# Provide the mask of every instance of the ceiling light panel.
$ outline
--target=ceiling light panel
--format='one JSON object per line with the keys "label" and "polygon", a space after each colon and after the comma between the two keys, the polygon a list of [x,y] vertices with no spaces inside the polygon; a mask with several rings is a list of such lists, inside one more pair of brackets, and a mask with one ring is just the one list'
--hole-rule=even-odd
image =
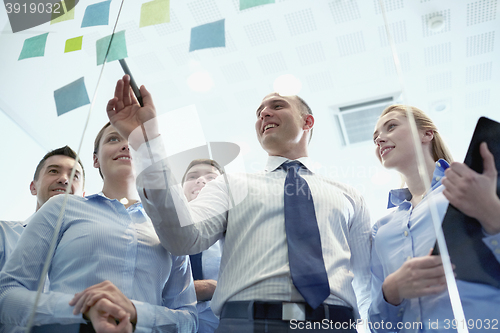
{"label": "ceiling light panel", "polygon": [[326,56],[323,47],[323,43],[320,41],[312,43],[296,47],[297,54],[300,62],[302,66],[305,66],[326,61]]}
{"label": "ceiling light panel", "polygon": [[183,30],[183,27],[175,12],[173,8],[170,8],[170,22],[167,23],[154,25],[154,27],[156,30],[159,36],[164,36],[173,33],[178,32]]}
{"label": "ceiling light panel", "polygon": [[[397,73],[396,68],[394,63],[394,59],[391,55],[390,57],[385,57],[383,61],[384,65],[385,73],[386,76],[396,75]],[[409,72],[411,70],[410,61],[410,57],[409,53],[405,52],[407,53],[398,54],[399,62],[400,62],[401,70],[405,73]]]}
{"label": "ceiling light panel", "polygon": [[274,74],[288,70],[285,59],[281,51],[275,53],[269,54],[257,57],[257,59],[261,69],[264,75]]}
{"label": "ceiling light panel", "polygon": [[236,63],[221,66],[221,70],[228,84],[233,84],[245,81],[251,79],[251,77],[244,62],[241,61]]}
{"label": "ceiling light panel", "polygon": [[[423,36],[426,37],[432,36],[446,32],[448,32],[451,30],[450,17],[451,19],[450,9],[441,11],[435,12],[428,14],[422,16],[422,22]],[[441,28],[436,30],[431,28],[429,25],[429,22],[432,18],[442,16],[444,26]]]}
{"label": "ceiling light panel", "polygon": [[481,23],[488,21],[495,20],[496,16],[497,0],[481,0],[473,2],[467,4],[467,26],[469,26]]}
{"label": "ceiling light panel", "polygon": [[[388,12],[404,8],[404,1],[402,0],[383,0],[382,3],[385,11]],[[375,6],[375,10],[376,14],[381,14],[382,12],[379,0],[373,0]]]}
{"label": "ceiling light panel", "polygon": [[427,92],[430,93],[447,90],[452,88],[452,71],[447,71],[449,72],[439,73],[427,76],[426,80],[427,86]]}
{"label": "ceiling light panel", "polygon": [[492,79],[492,68],[493,62],[486,62],[488,63],[483,63],[471,66],[466,67],[466,84],[472,84],[480,82],[488,81]]}
{"label": "ceiling light panel", "polygon": [[277,41],[271,24],[269,20],[264,21],[257,22],[245,26],[244,29],[250,43],[253,47],[272,42]]}
{"label": "ceiling light panel", "polygon": [[127,21],[129,22],[125,22],[118,25],[116,31],[120,31],[125,30],[126,40],[128,45],[132,45],[136,44],[143,43],[147,40],[143,33],[139,30],[137,23],[134,21]]}
{"label": "ceiling light panel", "polygon": [[317,29],[316,24],[314,18],[311,7],[303,10],[287,14],[284,15],[290,34],[294,36],[318,30]]}
{"label": "ceiling light panel", "polygon": [[[405,21],[392,22],[394,23],[389,24],[389,30],[392,39],[395,44],[403,43],[407,41],[406,25]],[[386,28],[385,26],[379,26],[378,30],[379,34],[380,42],[381,46],[384,47],[389,45],[388,40]]]}
{"label": "ceiling light panel", "polygon": [[491,52],[493,52],[494,48],[495,35],[495,31],[492,31],[484,33],[467,37],[466,44],[466,56],[469,57]]}
{"label": "ceiling light panel", "polygon": [[308,75],[305,78],[306,87],[309,91],[313,92],[317,92],[332,89],[334,88],[334,82],[331,74],[328,70],[323,72],[321,72]]}
{"label": "ceiling light panel", "polygon": [[163,66],[161,61],[158,57],[156,53],[152,52],[144,54],[134,57],[134,62],[140,71],[142,73],[146,74],[157,73],[165,70],[164,66]]}
{"label": "ceiling light panel", "polygon": [[85,35],[82,41],[82,49],[85,50],[86,54],[90,57],[95,57],[96,55],[96,41],[103,37],[97,32],[90,32],[92,33],[85,34]]}
{"label": "ceiling light panel", "polygon": [[358,31],[347,35],[339,36],[336,38],[340,55],[342,57],[364,52],[366,51],[363,33],[362,31]]}
{"label": "ceiling light panel", "polygon": [[333,18],[333,23],[338,24],[356,20],[361,18],[360,12],[358,6],[357,1],[354,0],[350,1],[333,1],[329,3],[329,7]]}
{"label": "ceiling light panel", "polygon": [[179,44],[167,47],[167,50],[174,60],[177,66],[182,66],[188,64],[190,60],[194,59],[195,60],[200,60],[197,54],[192,52],[188,55],[187,53],[189,49],[189,44],[187,43],[182,43],[180,44]]}
{"label": "ceiling light panel", "polygon": [[446,43],[432,46],[424,48],[424,58],[425,66],[429,67],[439,65],[445,64],[451,62],[451,41],[450,43]]}
{"label": "ceiling light panel", "polygon": [[187,5],[196,23],[201,25],[202,24],[213,22],[225,18],[221,14],[217,5],[215,1],[209,0],[197,0],[189,3]]}
{"label": "ceiling light panel", "polygon": [[465,97],[465,106],[467,109],[477,107],[481,107],[488,106],[490,103],[490,98],[491,90],[489,89],[484,89],[486,90],[475,91],[467,93]]}

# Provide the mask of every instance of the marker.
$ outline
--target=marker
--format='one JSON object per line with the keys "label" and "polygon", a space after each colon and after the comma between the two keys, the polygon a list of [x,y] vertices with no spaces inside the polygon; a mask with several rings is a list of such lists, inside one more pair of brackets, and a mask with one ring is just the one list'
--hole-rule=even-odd
{"label": "marker", "polygon": [[130,79],[130,85],[141,107],[144,106],[141,94],[139,89],[129,69],[125,60],[126,59],[120,59],[119,61],[122,68],[125,73],[125,74],[129,75]]}

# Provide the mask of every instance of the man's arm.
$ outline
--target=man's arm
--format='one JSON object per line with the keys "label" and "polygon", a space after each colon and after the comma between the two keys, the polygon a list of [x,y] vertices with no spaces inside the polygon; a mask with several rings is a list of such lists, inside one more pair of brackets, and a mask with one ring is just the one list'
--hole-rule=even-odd
{"label": "man's arm", "polygon": [[443,193],[450,203],[467,215],[477,219],[481,224],[484,230],[487,234],[482,240],[488,247],[496,258],[500,263],[500,200],[496,192],[497,186],[498,174],[493,154],[488,149],[487,145],[484,141],[480,146],[480,152],[483,159],[483,163],[484,169],[482,174],[477,173],[464,164],[455,162],[445,172],[446,177],[441,181],[445,186]]}
{"label": "man's arm", "polygon": [[[47,255],[62,201],[65,196],[56,196],[44,205],[34,216],[23,232],[15,249],[12,253],[0,275],[0,322],[9,325],[26,326],[34,304],[39,281]],[[62,325],[80,323],[85,323],[81,315],[76,315],[72,313],[73,308],[67,304],[74,295],[58,292],[41,293],[36,313],[34,323],[36,325],[52,324],[57,323]],[[59,239],[63,232],[61,228]]]}
{"label": "man's arm", "polygon": [[441,181],[445,187],[443,193],[450,203],[456,207],[465,214],[477,219],[488,234],[493,235],[500,233],[500,200],[497,195],[497,179],[498,175],[493,154],[489,151],[485,142],[480,144],[480,152],[483,159],[484,170],[482,174],[476,172],[463,163],[454,162],[445,172],[445,178]]}

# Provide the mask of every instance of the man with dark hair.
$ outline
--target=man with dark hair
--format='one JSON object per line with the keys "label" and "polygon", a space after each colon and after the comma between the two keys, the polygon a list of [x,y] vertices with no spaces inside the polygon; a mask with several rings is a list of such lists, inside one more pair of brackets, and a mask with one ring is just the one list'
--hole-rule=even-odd
{"label": "man with dark hair", "polygon": [[[37,198],[36,211],[38,211],[43,204],[53,196],[65,193],[69,182],[72,170],[76,162],[77,155],[68,145],[48,152],[37,165],[33,180],[30,185],[30,192]],[[8,257],[14,248],[21,234],[29,220],[25,221],[0,221],[0,269],[3,267]],[[84,167],[79,159],[71,188],[68,193],[83,196],[84,180]]]}
{"label": "man with dark hair", "polygon": [[[198,303],[197,307],[199,322],[198,333],[213,333],[219,324],[219,320],[213,313],[210,306],[210,302],[216,289],[221,257],[221,242],[217,242],[208,249],[197,254],[190,255],[190,259],[196,294]],[[216,161],[209,159],[194,159],[187,167],[181,182],[184,194],[188,202],[196,199],[199,194],[208,182],[215,180],[219,176],[225,173],[223,169]]]}

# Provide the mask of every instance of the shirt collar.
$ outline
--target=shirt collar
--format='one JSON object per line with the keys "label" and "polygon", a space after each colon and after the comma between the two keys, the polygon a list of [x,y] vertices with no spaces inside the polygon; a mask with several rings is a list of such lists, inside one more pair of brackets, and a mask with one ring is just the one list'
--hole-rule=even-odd
{"label": "shirt collar", "polygon": [[[284,157],[278,156],[268,156],[268,158],[265,169],[266,172],[270,172],[274,171],[278,168],[284,163],[291,160],[288,159]],[[313,164],[311,160],[307,157],[302,157],[296,160],[300,162],[309,170],[309,171],[314,172]]]}
{"label": "shirt collar", "polygon": [[[399,189],[394,189],[389,192],[388,209],[398,206],[407,201],[411,200],[412,196],[408,189],[409,188],[403,188]],[[441,185],[441,179],[444,177],[445,171],[449,166],[448,162],[440,158],[435,164],[435,168],[433,174],[430,192],[436,188]]]}
{"label": "shirt collar", "polygon": [[[119,203],[119,200],[115,199],[111,199],[106,196],[102,191],[98,192],[98,193],[84,197],[88,199],[98,198],[102,198],[113,201],[114,200],[118,201]],[[139,199],[137,202],[127,208],[128,209],[137,205],[140,205],[141,203],[141,201]]]}

